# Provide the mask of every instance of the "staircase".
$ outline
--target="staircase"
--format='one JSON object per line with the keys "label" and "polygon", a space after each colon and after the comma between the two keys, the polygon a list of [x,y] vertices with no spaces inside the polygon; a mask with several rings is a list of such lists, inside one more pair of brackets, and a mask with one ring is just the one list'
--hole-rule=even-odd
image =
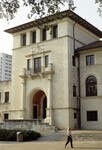
{"label": "staircase", "polygon": [[22,129],[29,130],[33,130],[42,134],[47,133],[55,132],[56,131],[56,127],[48,124],[49,123],[45,123],[40,120],[36,119],[37,120],[6,120],[2,123],[0,123],[0,128],[3,129]]}

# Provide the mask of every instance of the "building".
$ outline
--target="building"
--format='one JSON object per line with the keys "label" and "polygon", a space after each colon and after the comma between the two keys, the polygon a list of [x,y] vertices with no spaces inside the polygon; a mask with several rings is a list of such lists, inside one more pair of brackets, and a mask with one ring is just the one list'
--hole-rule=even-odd
{"label": "building", "polygon": [[[19,119],[24,120],[35,119],[40,119],[50,124],[55,126],[60,129],[64,129],[70,126],[74,129],[76,128],[93,129],[102,129],[102,121],[101,117],[102,113],[101,106],[102,108],[102,93],[101,95],[102,87],[102,62],[101,58],[102,54],[102,42],[98,40],[102,37],[102,32],[85,20],[70,10],[65,10],[67,11],[62,12],[57,15],[57,21],[54,20],[55,15],[50,16],[30,22],[6,30],[4,31],[13,35],[13,47],[12,54],[13,52],[12,73],[12,81],[7,83],[7,82],[1,83],[0,88],[1,93],[0,116],[0,120],[7,119]],[[38,28],[43,24],[51,25],[49,31],[45,28]],[[8,95],[5,94],[8,92]]]}
{"label": "building", "polygon": [[0,80],[2,81],[7,80],[11,80],[12,68],[12,56],[8,54],[2,53],[0,53]]}
{"label": "building", "polygon": [[85,129],[102,129],[101,126],[101,117],[102,113],[101,109],[102,105],[101,103],[102,99],[102,91],[101,93],[102,87],[102,76],[101,78],[102,71],[101,73],[102,67],[102,58],[101,60],[102,54],[102,41],[97,41],[93,42],[80,48],[78,48],[78,52],[80,56],[79,58],[80,64],[80,95],[81,101],[80,105],[81,111],[81,127]]}

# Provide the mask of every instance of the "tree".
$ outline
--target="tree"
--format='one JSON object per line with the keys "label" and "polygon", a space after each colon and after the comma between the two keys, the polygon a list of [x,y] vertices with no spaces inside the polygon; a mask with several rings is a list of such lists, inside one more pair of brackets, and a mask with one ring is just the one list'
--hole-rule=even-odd
{"label": "tree", "polygon": [[95,3],[99,4],[98,11],[100,16],[102,16],[102,0],[95,0]]}
{"label": "tree", "polygon": [[14,18],[16,13],[18,12],[20,7],[27,7],[29,8],[28,17],[29,18],[33,18],[31,17],[37,18],[41,18],[47,15],[55,14],[56,13],[60,12],[62,5],[63,7],[66,3],[69,7],[69,9],[73,9],[75,8],[74,5],[74,1],[72,0],[1,0],[0,3],[0,18],[7,18],[5,19],[10,20]]}
{"label": "tree", "polygon": [[[47,15],[49,15],[57,13],[61,11],[61,7],[67,5],[68,5],[68,9],[74,10],[75,9],[74,4],[74,0],[0,0],[0,18],[7,18],[5,19],[10,20],[14,18],[16,14],[19,10],[20,7],[27,7],[29,8],[28,17],[29,18],[35,17],[34,18],[34,19],[39,18],[41,18]],[[102,0],[94,0],[95,2],[95,3],[99,4],[98,10],[99,14],[102,14]]]}

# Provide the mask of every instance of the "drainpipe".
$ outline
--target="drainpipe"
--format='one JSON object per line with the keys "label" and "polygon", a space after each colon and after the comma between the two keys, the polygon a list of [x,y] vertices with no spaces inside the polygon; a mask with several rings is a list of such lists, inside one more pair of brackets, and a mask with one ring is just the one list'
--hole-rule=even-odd
{"label": "drainpipe", "polygon": [[[78,79],[78,93],[77,100],[78,114],[78,127],[80,130],[81,126],[81,114],[80,107],[81,107],[80,103],[81,105],[80,100],[80,55],[79,54],[77,55],[78,61],[78,67],[77,71],[78,75],[77,73]],[[75,53],[75,29],[76,21],[73,26],[73,46],[74,52],[74,56],[76,56]]]}

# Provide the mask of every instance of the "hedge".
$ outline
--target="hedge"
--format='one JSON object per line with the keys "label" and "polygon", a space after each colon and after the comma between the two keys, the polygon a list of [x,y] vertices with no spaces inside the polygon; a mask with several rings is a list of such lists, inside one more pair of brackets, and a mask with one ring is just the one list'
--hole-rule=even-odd
{"label": "hedge", "polygon": [[42,135],[39,133],[34,131],[28,130],[17,130],[13,129],[13,130],[4,129],[0,129],[0,141],[16,141],[17,139],[17,132],[21,132],[23,135],[23,141],[31,141],[36,140]]}

